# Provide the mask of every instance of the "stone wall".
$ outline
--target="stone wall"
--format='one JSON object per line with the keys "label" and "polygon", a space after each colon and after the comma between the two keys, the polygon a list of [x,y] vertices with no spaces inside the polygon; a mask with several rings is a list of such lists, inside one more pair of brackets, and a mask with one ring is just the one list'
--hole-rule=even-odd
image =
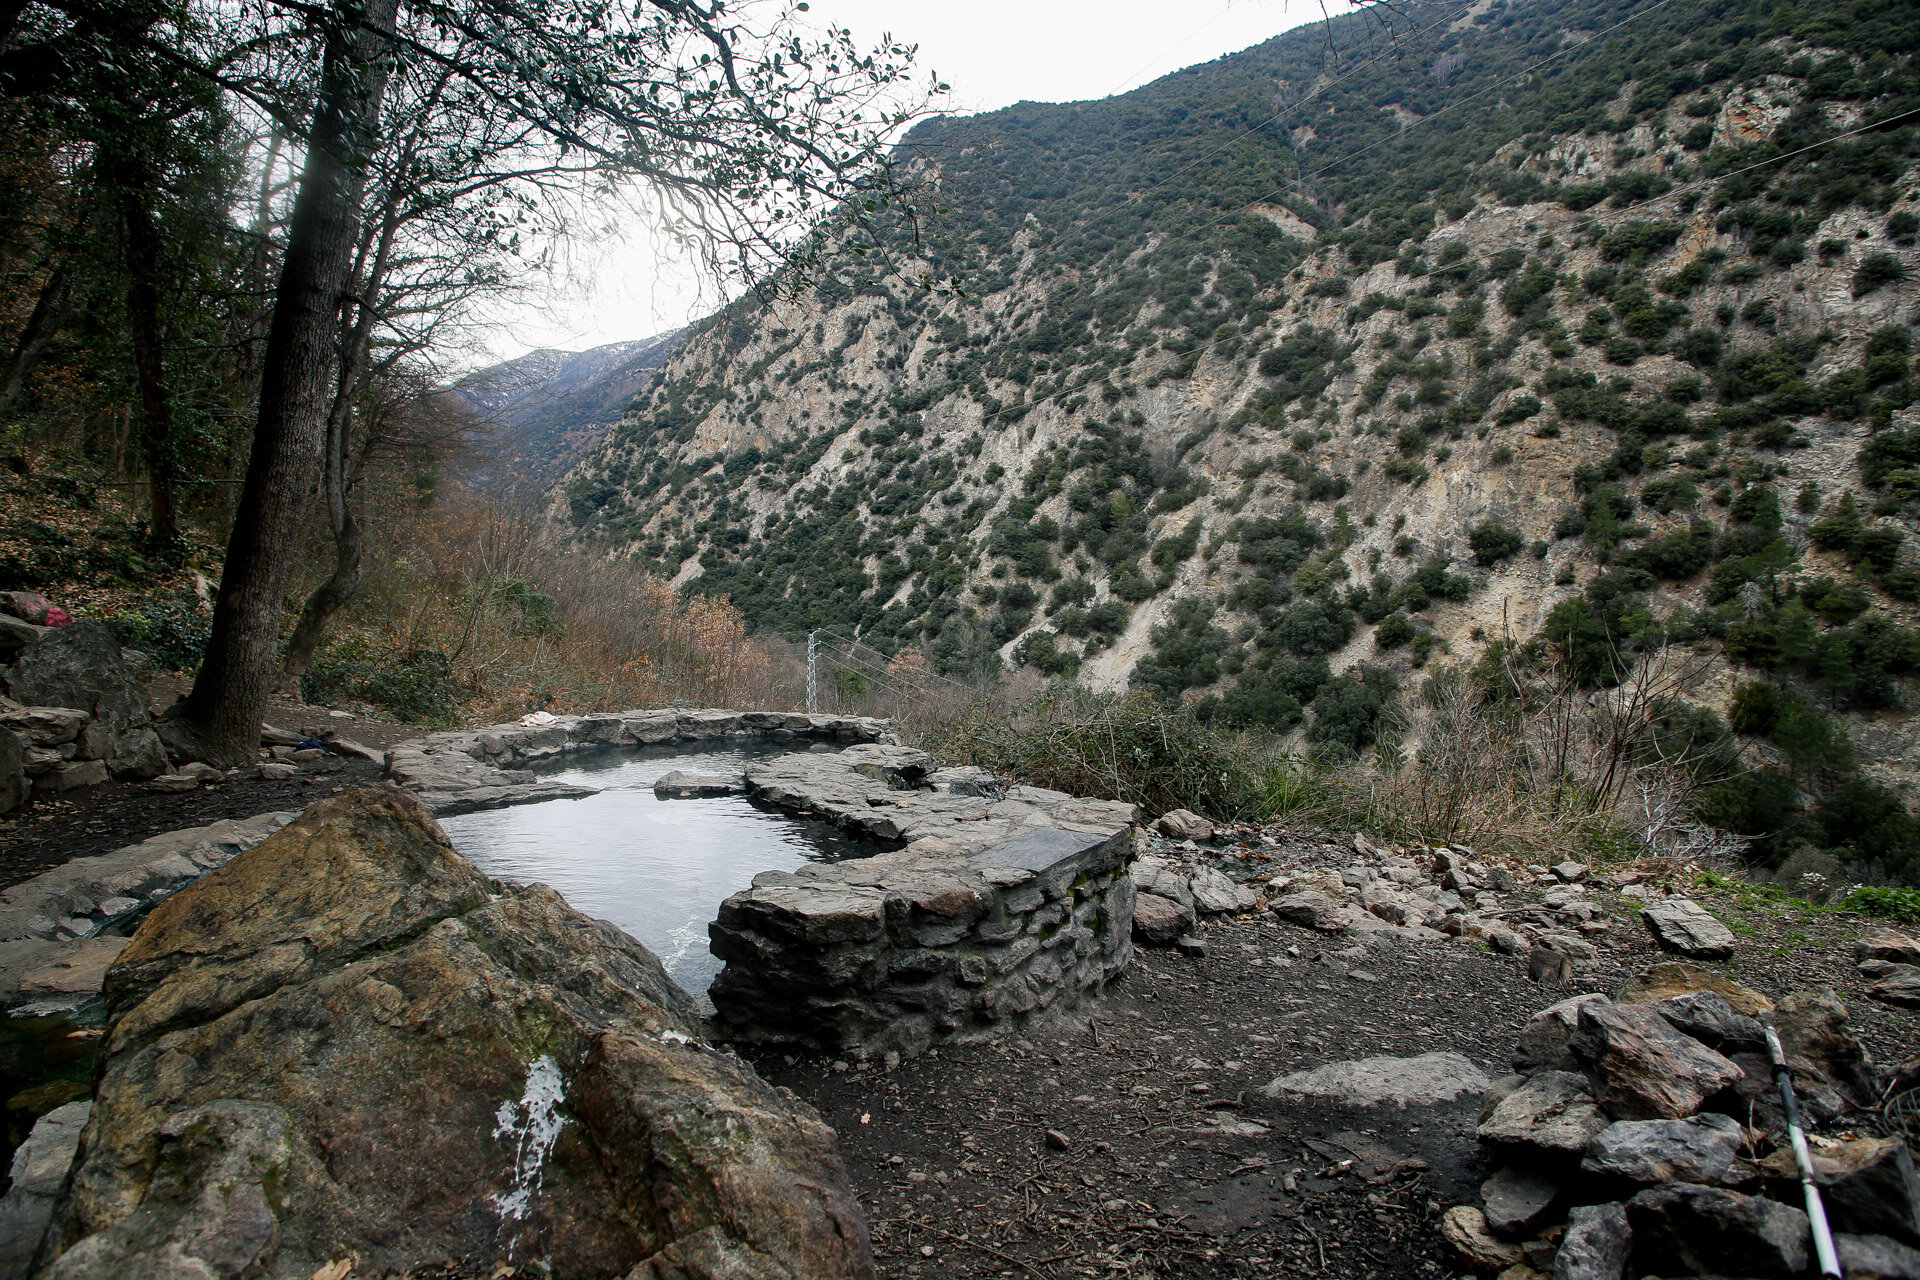
{"label": "stone wall", "polygon": [[726,963],[711,989],[717,1034],[739,1043],[800,1048],[859,1059],[916,1054],[937,1043],[1004,1037],[1050,1009],[1070,1005],[1121,973],[1130,959],[1134,886],[1127,867],[1132,848],[1133,807],[1029,787],[1000,788],[979,769],[938,769],[925,753],[902,747],[857,746],[831,756],[795,754],[753,764],[746,772],[746,789],[762,800],[834,821],[857,835],[910,842],[905,848],[863,859],[760,874],[750,889],[727,899],[710,929],[713,952]]}
{"label": "stone wall", "polygon": [[746,712],[710,709],[682,710],[667,709],[557,717],[547,725],[503,724],[480,729],[436,734],[396,746],[386,756],[387,777],[419,796],[438,817],[509,805],[592,795],[595,790],[539,778],[528,766],[578,752],[723,741],[893,743],[889,722],[870,718],[785,712]]}

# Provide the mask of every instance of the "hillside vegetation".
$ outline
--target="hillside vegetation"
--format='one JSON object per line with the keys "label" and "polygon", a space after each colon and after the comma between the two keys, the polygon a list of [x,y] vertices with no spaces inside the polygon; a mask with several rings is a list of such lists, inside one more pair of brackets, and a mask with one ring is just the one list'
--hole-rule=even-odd
{"label": "hillside vegetation", "polygon": [[1482,1],[1363,13],[1307,28],[1098,104],[1031,105],[920,126],[905,145],[944,212],[898,235],[884,264],[861,258],[804,305],[736,305],[700,326],[555,500],[576,541],[730,598],[755,628],[787,635],[838,625],[886,653],[916,647],[940,674],[963,679],[1021,666],[1098,689],[1144,688],[1219,724],[1296,732],[1321,755],[1418,748],[1421,669],[1441,663],[1560,670],[1589,692],[1616,687],[1641,656],[1677,644],[1715,657],[1672,710],[1717,765],[1699,805],[1775,858],[1811,842],[1893,867],[1920,867],[1920,838],[1906,807],[1920,750],[1906,707],[1920,658],[1913,524],[1920,502],[1920,435],[1913,412],[1920,17],[1901,6]]}

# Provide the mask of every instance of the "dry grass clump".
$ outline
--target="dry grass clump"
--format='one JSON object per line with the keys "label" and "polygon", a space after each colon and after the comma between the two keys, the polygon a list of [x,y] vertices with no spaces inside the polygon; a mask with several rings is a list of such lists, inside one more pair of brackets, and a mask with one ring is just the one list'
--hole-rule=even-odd
{"label": "dry grass clump", "polygon": [[[339,684],[355,692],[392,686],[358,678],[359,671],[425,669],[444,673],[448,697],[416,700],[416,719],[491,722],[542,709],[559,713],[655,706],[724,706],[795,709],[803,697],[801,672],[773,643],[748,636],[742,614],[723,598],[680,595],[669,582],[622,561],[582,557],[553,544],[532,508],[471,498],[437,503],[431,511],[392,510],[381,516],[380,544],[398,549],[376,565],[315,665],[309,685],[324,692],[331,671],[349,673]],[[430,665],[416,661],[421,654],[438,655]],[[439,713],[419,713],[425,705],[445,708]]]}

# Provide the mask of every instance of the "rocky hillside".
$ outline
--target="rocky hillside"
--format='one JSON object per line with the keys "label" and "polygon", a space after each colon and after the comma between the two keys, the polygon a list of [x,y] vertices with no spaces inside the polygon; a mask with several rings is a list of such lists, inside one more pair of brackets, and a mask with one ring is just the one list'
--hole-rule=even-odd
{"label": "rocky hillside", "polygon": [[1920,869],[1920,829],[1906,810],[1920,738],[1906,712],[1920,661],[1914,523],[1920,512],[1920,433],[1910,325],[1920,293],[1915,161],[1920,152],[1920,17],[1903,7],[1844,2],[1806,12],[1713,0],[1477,0],[1350,14],[1095,104],[1035,105],[921,125],[905,148],[941,212],[890,237],[801,305],[733,307],[699,326],[556,496],[556,511],[583,546],[626,555],[735,601],[761,629],[856,628],[883,652],[914,646],[948,676],[1025,666],[1100,689],[1147,687],[1221,722],[1296,731],[1325,751],[1372,747],[1386,707],[1437,659],[1475,664],[1501,640],[1551,639],[1587,689],[1611,687],[1637,655],[1676,641],[1714,660],[1693,685],[1716,748],[1766,766],[1723,788],[1715,818],[1785,851],[1810,843]]}
{"label": "rocky hillside", "polygon": [[480,452],[485,470],[505,472],[509,463],[528,479],[547,484],[571,467],[600,442],[608,427],[622,418],[630,402],[675,350],[684,330],[642,339],[605,345],[580,352],[540,349],[465,376],[450,387],[451,399],[493,426]]}

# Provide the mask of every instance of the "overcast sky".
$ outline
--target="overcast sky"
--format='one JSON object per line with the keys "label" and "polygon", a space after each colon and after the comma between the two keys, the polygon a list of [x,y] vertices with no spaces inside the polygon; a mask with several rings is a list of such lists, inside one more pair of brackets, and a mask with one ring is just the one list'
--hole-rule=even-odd
{"label": "overcast sky", "polygon": [[[1323,14],[1319,0],[1200,0],[1173,6],[1146,0],[984,0],[902,3],[897,0],[812,0],[811,17],[850,28],[861,44],[876,45],[884,33],[920,46],[917,65],[952,86],[944,109],[954,114],[994,110],[1022,100],[1058,102],[1098,99],[1139,86],[1169,72],[1248,47]],[[503,359],[540,346],[577,350],[672,329],[710,311],[718,302],[713,286],[636,226],[613,236],[589,236],[573,247],[553,286],[507,310],[483,340],[491,355]]]}

